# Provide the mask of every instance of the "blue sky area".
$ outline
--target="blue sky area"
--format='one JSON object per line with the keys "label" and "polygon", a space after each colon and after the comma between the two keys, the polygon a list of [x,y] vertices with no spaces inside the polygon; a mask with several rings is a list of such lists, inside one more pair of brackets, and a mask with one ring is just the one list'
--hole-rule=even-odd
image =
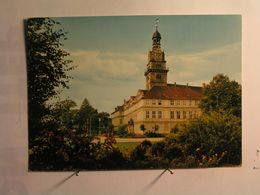
{"label": "blue sky area", "polygon": [[84,98],[88,99],[92,105],[100,111],[105,111],[111,113],[116,105],[121,105],[124,99],[128,99],[130,95],[135,95],[138,89],[145,89],[145,83],[144,72],[147,62],[147,54],[152,46],[152,35],[155,30],[155,20],[159,17],[159,31],[162,37],[161,44],[162,49],[165,51],[167,64],[170,70],[168,74],[168,83],[174,83],[194,85],[200,86],[210,81],[215,74],[219,73],[223,73],[227,75],[232,79],[241,83],[241,16],[235,15],[192,15],[182,16],[139,16],[93,17],[76,17],[52,18],[60,22],[65,31],[68,32],[68,39],[64,43],[64,49],[68,51],[71,55],[70,57],[78,67],[69,73],[74,79],[69,82],[70,89],[64,90],[61,95],[61,99],[70,98],[75,101],[80,106]]}

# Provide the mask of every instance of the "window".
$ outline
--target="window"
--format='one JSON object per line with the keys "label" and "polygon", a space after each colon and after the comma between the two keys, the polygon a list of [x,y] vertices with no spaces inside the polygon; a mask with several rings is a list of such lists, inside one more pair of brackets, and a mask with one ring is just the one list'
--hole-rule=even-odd
{"label": "window", "polygon": [[161,80],[161,78],[162,78],[160,74],[157,74],[156,77],[157,80]]}
{"label": "window", "polygon": [[170,100],[170,105],[174,105],[174,100]]}
{"label": "window", "polygon": [[156,64],[156,68],[161,68],[161,65],[160,64]]}
{"label": "window", "polygon": [[198,116],[198,114],[195,110],[194,112],[194,118],[197,118]]}
{"label": "window", "polygon": [[146,100],[146,105],[149,105],[149,100]]}
{"label": "window", "polygon": [[180,111],[178,111],[176,112],[177,118],[178,119],[180,119]]}
{"label": "window", "polygon": [[183,111],[183,119],[186,119],[186,111]]}
{"label": "window", "polygon": [[192,111],[189,111],[189,118],[192,119],[193,118],[192,115]]}
{"label": "window", "polygon": [[170,111],[170,119],[174,119],[174,111]]}
{"label": "window", "polygon": [[156,104],[155,100],[152,100],[152,105],[156,105]]}
{"label": "window", "polygon": [[123,124],[123,118],[118,119],[120,120],[119,123],[122,124]]}
{"label": "window", "polygon": [[156,112],[154,111],[152,111],[152,118],[156,118]]}
{"label": "window", "polygon": [[180,101],[178,99],[176,102],[176,105],[180,105]]}
{"label": "window", "polygon": [[183,100],[183,105],[186,105],[186,100]]}
{"label": "window", "polygon": [[161,119],[162,119],[162,111],[158,111],[158,118]]}
{"label": "window", "polygon": [[160,99],[158,102],[158,105],[162,105],[162,101]]}
{"label": "window", "polygon": [[146,111],[146,118],[149,118],[149,111]]}

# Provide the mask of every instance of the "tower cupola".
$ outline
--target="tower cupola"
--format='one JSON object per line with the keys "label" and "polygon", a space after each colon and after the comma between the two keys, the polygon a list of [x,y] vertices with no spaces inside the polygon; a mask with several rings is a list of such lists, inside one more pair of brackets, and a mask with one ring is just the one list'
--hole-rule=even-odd
{"label": "tower cupola", "polygon": [[166,63],[164,53],[161,48],[160,39],[161,41],[161,35],[158,30],[158,24],[159,20],[157,18],[155,27],[156,27],[155,31],[152,36],[153,44],[152,50],[148,52],[148,61],[147,68],[144,75],[145,75],[146,79],[146,89],[149,90],[154,86],[167,86],[167,74],[169,70],[166,66]]}
{"label": "tower cupola", "polygon": [[152,38],[153,42],[153,47],[160,47],[161,34],[159,33],[158,28],[159,19],[156,20],[156,26],[155,24],[156,30],[153,34]]}

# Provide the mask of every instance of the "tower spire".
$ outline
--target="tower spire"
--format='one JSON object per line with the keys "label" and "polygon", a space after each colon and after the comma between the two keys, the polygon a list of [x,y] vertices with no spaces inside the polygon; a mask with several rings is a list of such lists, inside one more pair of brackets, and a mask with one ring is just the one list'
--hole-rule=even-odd
{"label": "tower spire", "polygon": [[156,31],[158,31],[159,19],[160,18],[157,18],[155,24]]}
{"label": "tower spire", "polygon": [[153,34],[152,41],[153,39],[153,48],[160,48],[160,44],[161,36],[158,30],[159,19],[157,17],[155,24],[155,29],[156,29],[154,33]]}
{"label": "tower spire", "polygon": [[158,30],[159,19],[157,18],[155,22],[155,31],[153,34],[152,38],[153,42],[152,49],[148,54],[148,60],[147,69],[144,74],[146,78],[146,89],[149,90],[153,87],[156,86],[167,86],[167,74],[169,70],[166,66],[166,62],[165,60],[164,53],[161,48],[160,39],[161,41],[161,35]]}

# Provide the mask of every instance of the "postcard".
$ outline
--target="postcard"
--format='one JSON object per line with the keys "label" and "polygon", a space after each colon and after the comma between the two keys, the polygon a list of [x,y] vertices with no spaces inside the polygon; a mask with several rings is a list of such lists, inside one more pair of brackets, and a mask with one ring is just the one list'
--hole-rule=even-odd
{"label": "postcard", "polygon": [[27,59],[29,144],[29,171],[116,170],[198,168],[241,166],[242,158],[241,92],[241,32],[242,24],[240,15],[165,15],[163,16],[121,16],[30,18],[25,21],[25,34]]}

